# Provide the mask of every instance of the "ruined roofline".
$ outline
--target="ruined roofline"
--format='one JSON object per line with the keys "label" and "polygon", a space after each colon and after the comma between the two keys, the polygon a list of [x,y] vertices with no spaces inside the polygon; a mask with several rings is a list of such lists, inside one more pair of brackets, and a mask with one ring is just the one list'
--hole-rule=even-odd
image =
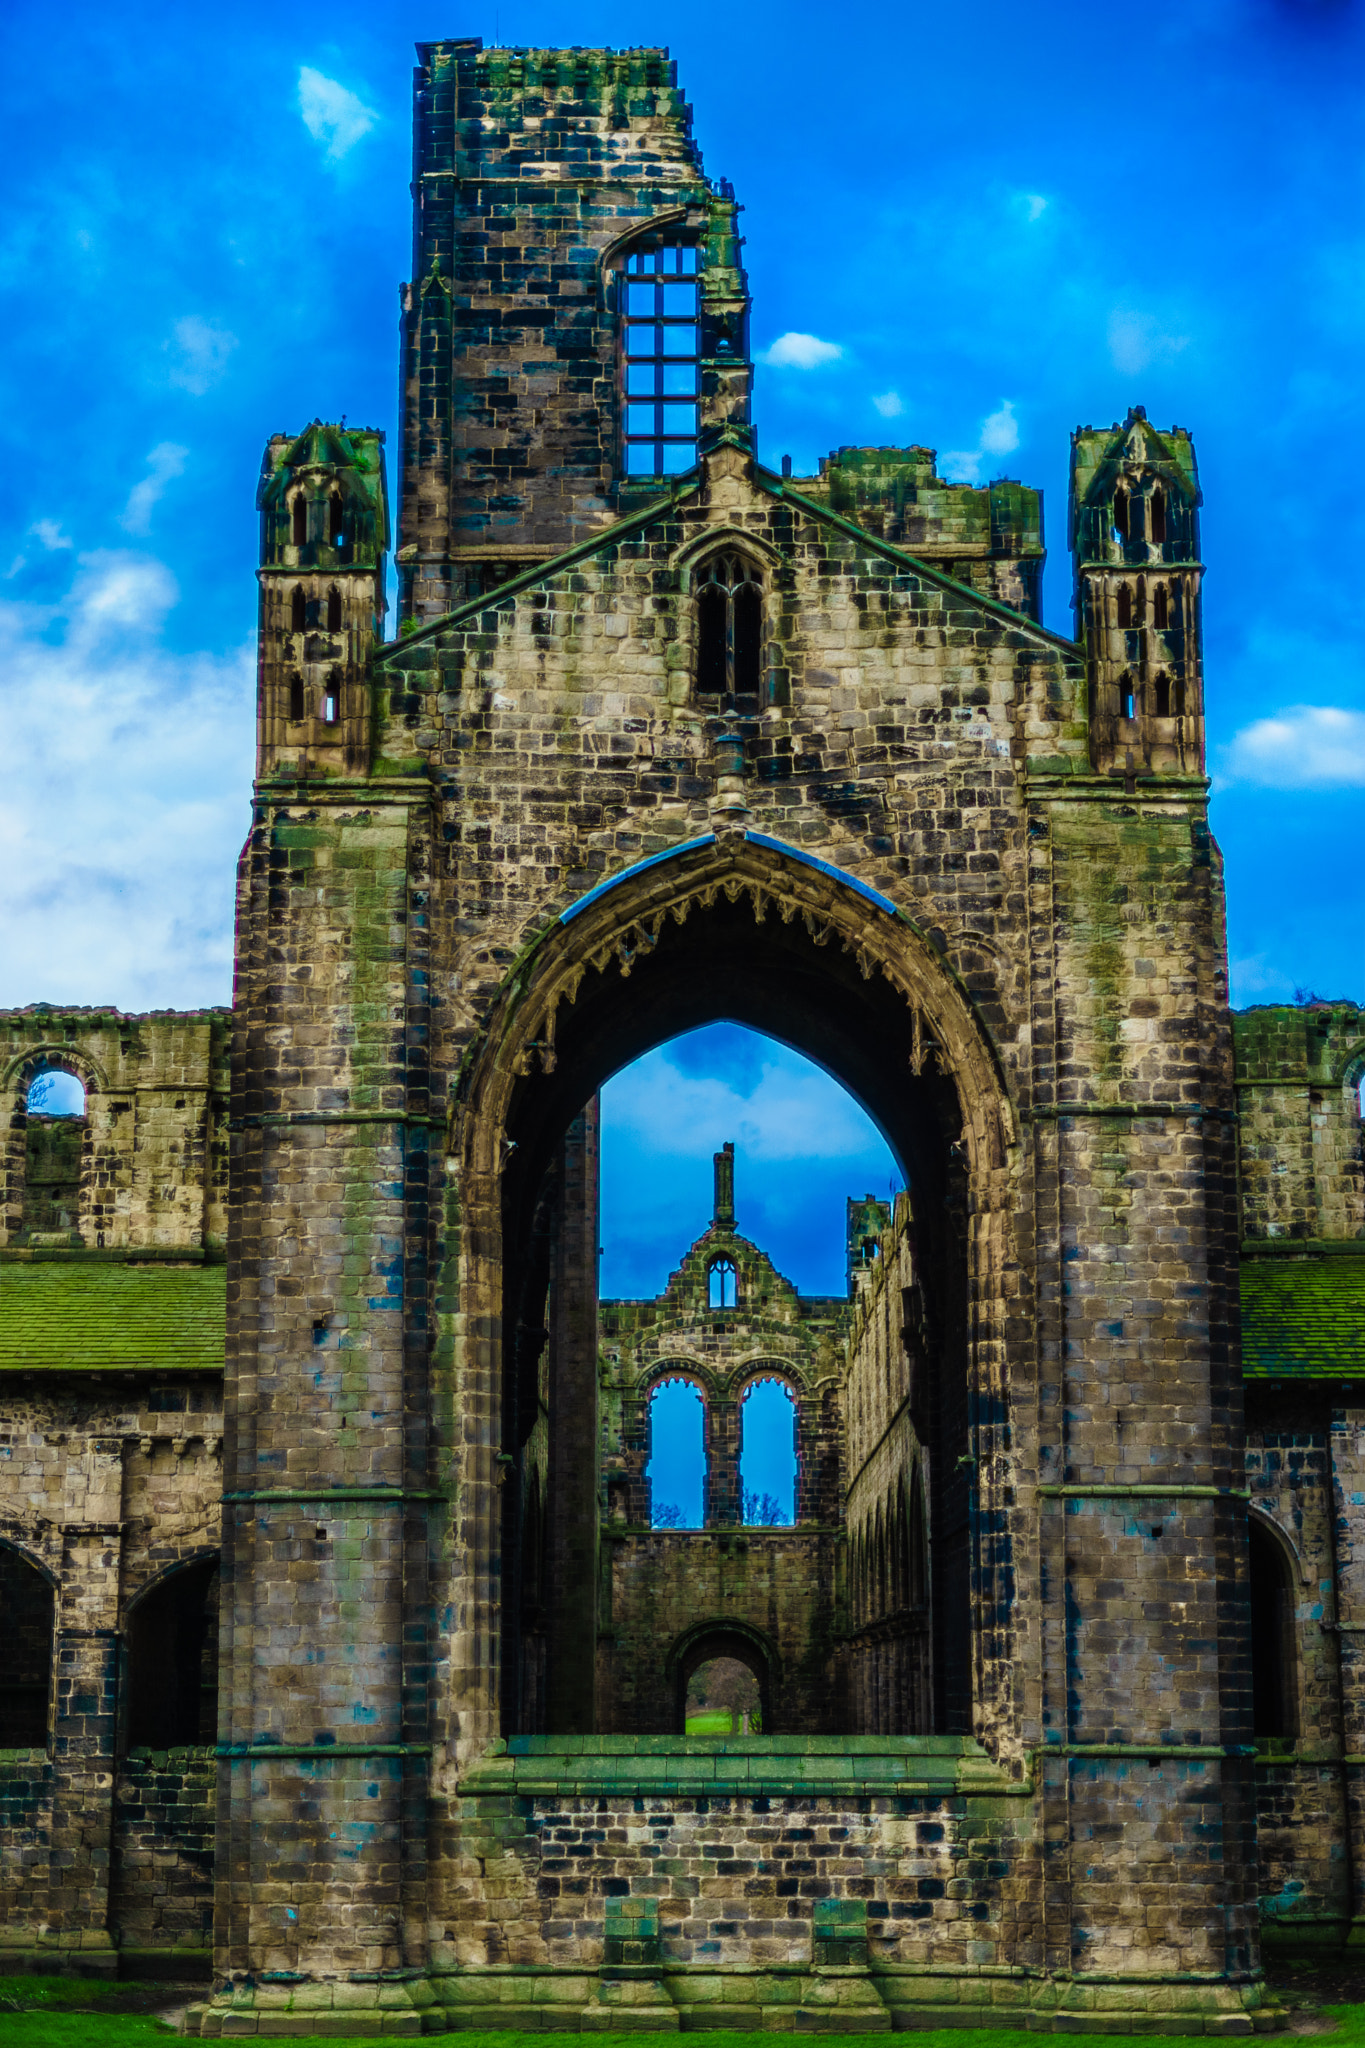
{"label": "ruined roofline", "polygon": [[[498,587],[466,601],[416,630],[383,645],[376,653],[375,668],[384,669],[392,656],[411,646],[420,645],[512,597],[533,589],[660,519],[701,488],[705,454],[700,465],[666,495],[602,528],[597,534],[522,571]],[[859,542],[897,567],[923,577],[939,589],[965,598],[1051,650],[1080,662],[1084,645],[1052,631],[1011,606],[951,576],[929,560],[912,555],[792,488],[792,482],[754,461],[754,487],[793,506],[806,515]],[[735,442],[735,436],[725,435],[719,445]]]}
{"label": "ruined roofline", "polygon": [[143,1012],[124,1012],[112,1005],[62,1005],[38,1002],[24,1006],[0,1009],[0,1021],[32,1018],[45,1020],[76,1016],[84,1021],[101,1018],[131,1023],[172,1019],[186,1021],[202,1019],[229,1018],[233,1015],[233,1006],[210,1006],[185,1010],[173,1009],[150,1010]]}

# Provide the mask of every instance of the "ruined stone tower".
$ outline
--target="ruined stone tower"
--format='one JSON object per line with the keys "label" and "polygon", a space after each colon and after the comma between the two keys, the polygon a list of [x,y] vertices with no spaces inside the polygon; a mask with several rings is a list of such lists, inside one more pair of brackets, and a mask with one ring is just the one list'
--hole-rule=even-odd
{"label": "ruined stone tower", "polygon": [[[392,2031],[501,2022],[891,2026],[944,2010],[1247,2032],[1257,2005],[1232,1076],[1218,860],[1207,829],[1198,648],[1196,478],[1189,437],[1129,421],[1075,441],[1074,530],[1082,640],[1038,623],[1041,499],[1022,484],[945,485],[930,450],[840,450],[807,479],[761,466],[749,417],[748,301],[732,192],[705,176],[666,52],[486,50],[460,40],[423,46],[416,81],[415,255],[405,303],[399,639],[378,639],[384,495],[377,437],[319,425],[268,449],[263,500],[261,744],[253,828],[241,865],[234,1048],[216,2001],[196,2017],[203,2031],[314,2031],[327,2008],[366,2009]],[[781,1035],[838,1075],[887,1131],[911,1191],[837,1370],[809,1364],[809,1400],[828,1455],[809,1541],[782,1552],[790,1574],[832,1557],[843,1619],[820,1639],[819,1732],[692,1743],[621,1687],[622,1589],[655,1569],[685,1591],[688,1535],[608,1525],[597,1304],[594,1091],[659,1040],[722,1015]],[[668,1670],[723,1637],[758,1581],[758,1540],[726,1527]],[[754,1298],[715,1305],[728,1359],[781,1361],[798,1313],[753,1267]],[[902,1575],[923,1626],[913,1686],[881,1683],[885,1589],[912,1503],[917,1562]],[[750,1618],[755,1660],[783,1654]]]}

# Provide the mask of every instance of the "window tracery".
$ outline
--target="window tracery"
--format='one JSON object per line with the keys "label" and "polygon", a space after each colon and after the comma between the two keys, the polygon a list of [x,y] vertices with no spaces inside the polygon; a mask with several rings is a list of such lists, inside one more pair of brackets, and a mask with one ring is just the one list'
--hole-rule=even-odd
{"label": "window tracery", "polygon": [[697,460],[700,348],[698,292],[699,251],[693,246],[661,241],[652,246],[637,247],[625,256],[619,282],[621,320],[620,395],[624,472],[627,478],[650,478],[684,474]]}
{"label": "window tracery", "polygon": [[712,558],[699,573],[697,580],[697,639],[696,688],[698,695],[730,698],[758,696],[760,687],[763,645],[763,588],[757,568],[737,551],[727,551]]}

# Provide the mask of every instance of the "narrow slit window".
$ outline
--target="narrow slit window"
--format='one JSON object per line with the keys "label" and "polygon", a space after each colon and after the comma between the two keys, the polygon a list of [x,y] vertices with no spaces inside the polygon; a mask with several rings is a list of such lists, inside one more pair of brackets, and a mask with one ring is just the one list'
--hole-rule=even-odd
{"label": "narrow slit window", "polygon": [[632,251],[625,259],[619,282],[622,339],[620,365],[623,466],[627,478],[652,478],[681,474],[694,467],[697,457],[700,350],[698,256],[696,247],[664,243]]}
{"label": "narrow slit window", "polygon": [[302,633],[306,627],[306,597],[302,586],[295,586],[292,593],[290,607],[290,630],[295,633]]}
{"label": "narrow slit window", "polygon": [[333,726],[339,723],[341,712],[341,678],[335,670],[328,675],[323,698],[323,720],[326,725]]}
{"label": "narrow slit window", "polygon": [[1155,717],[1160,718],[1169,718],[1172,714],[1171,707],[1172,701],[1171,678],[1163,671],[1156,677],[1154,686],[1155,704]]}
{"label": "narrow slit window", "polygon": [[1183,678],[1177,678],[1174,683],[1172,695],[1172,715],[1178,718],[1183,718],[1186,714],[1186,686]]}
{"label": "narrow slit window", "polygon": [[329,589],[326,602],[326,630],[330,633],[340,632],[342,625],[342,607],[340,591],[334,586]]}
{"label": "narrow slit window", "polygon": [[702,696],[758,697],[763,666],[763,592],[757,570],[740,555],[728,553],[714,557],[699,574],[697,602],[698,624],[696,690]]}
{"label": "narrow slit window", "polygon": [[293,500],[292,513],[292,541],[295,546],[304,546],[307,541],[307,502],[301,491]]}
{"label": "narrow slit window", "polygon": [[289,693],[289,715],[291,722],[300,723],[305,715],[303,678],[300,674],[295,673],[290,676]]}
{"label": "narrow slit window", "polygon": [[1167,535],[1166,504],[1164,492],[1158,488],[1152,492],[1150,503],[1150,535],[1152,542],[1160,544],[1165,542]]}
{"label": "narrow slit window", "polygon": [[1127,491],[1119,488],[1115,494],[1113,513],[1113,527],[1115,539],[1121,542],[1127,542],[1130,534],[1130,503]]}
{"label": "narrow slit window", "polygon": [[340,554],[346,552],[347,540],[344,507],[340,493],[333,492],[329,500],[329,535],[330,543],[334,550]]}
{"label": "narrow slit window", "polygon": [[1164,629],[1168,626],[1169,609],[1167,588],[1163,585],[1157,585],[1153,595],[1153,626],[1157,629]]}
{"label": "narrow slit window", "polygon": [[1117,623],[1120,628],[1131,628],[1133,613],[1131,589],[1126,584],[1120,586],[1117,593]]}
{"label": "narrow slit window", "polygon": [[1134,682],[1131,673],[1124,672],[1119,684],[1119,715],[1122,719],[1129,720],[1135,716],[1135,699]]}

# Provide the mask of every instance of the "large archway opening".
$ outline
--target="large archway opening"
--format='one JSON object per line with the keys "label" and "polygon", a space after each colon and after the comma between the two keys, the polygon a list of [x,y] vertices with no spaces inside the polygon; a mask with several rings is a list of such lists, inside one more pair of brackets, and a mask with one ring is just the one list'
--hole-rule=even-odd
{"label": "large archway opening", "polygon": [[[605,1455],[599,1376],[596,1096],[606,1081],[656,1046],[721,1020],[739,1024],[797,1050],[845,1087],[884,1134],[913,1207],[913,1347],[897,1275],[880,1287],[878,1314],[915,1355],[915,1404],[921,1432],[932,1672],[922,1730],[971,1731],[969,1359],[971,1157],[982,1150],[981,1076],[990,1059],[972,1047],[975,1070],[964,1077],[950,1037],[973,1029],[968,1011],[922,943],[857,905],[844,930],[832,910],[760,916],[762,892],[750,886],[714,889],[647,928],[599,920],[552,940],[542,993],[519,988],[521,1051],[501,1050],[482,1140],[500,1165],[502,1455],[522,1482],[503,1488],[498,1579],[501,1599],[502,1719],[507,1732],[660,1732],[683,1724],[676,1692],[634,1670],[612,1678],[609,1645],[621,1634],[612,1592],[628,1575],[662,1615],[675,1568],[635,1480],[629,1404],[622,1404],[620,1458]],[[734,1306],[712,1301],[710,1267],[702,1275],[719,1373],[709,1416],[709,1528],[672,1538],[691,1547],[693,1576],[808,1536],[775,1523],[745,1531],[738,1467],[740,1417],[719,1345],[726,1319],[745,1315],[743,1253],[736,1263]],[[788,1692],[764,1713],[772,1730],[853,1732],[848,1605],[841,1591],[800,1646]],[[842,1335],[832,1333],[824,1384],[798,1400],[797,1430],[821,1447],[807,1478],[830,1549],[816,1573],[843,1586],[850,1494],[859,1476],[839,1438]],[[521,1639],[524,1510],[532,1467],[542,1474],[549,1585],[539,1728],[529,1727]],[[896,973],[880,970],[872,939],[900,954],[915,951],[914,972],[958,1005],[951,1026]],[[717,1461],[736,1466],[729,1494],[715,1476]]]}
{"label": "large archway opening", "polygon": [[14,1547],[0,1541],[0,1639],[4,1642],[5,1667],[0,1675],[0,1749],[43,1748],[48,1741],[55,1601],[51,1580]]}

